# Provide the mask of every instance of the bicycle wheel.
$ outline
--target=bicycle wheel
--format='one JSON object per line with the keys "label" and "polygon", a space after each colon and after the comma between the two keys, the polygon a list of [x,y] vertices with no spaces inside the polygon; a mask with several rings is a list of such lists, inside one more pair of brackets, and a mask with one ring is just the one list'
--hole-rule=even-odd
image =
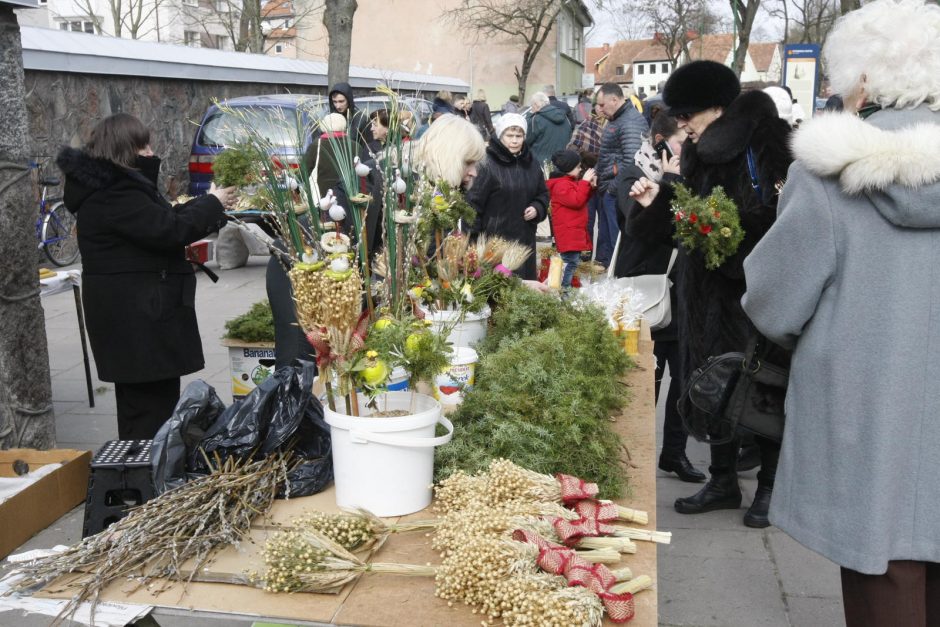
{"label": "bicycle wheel", "polygon": [[52,208],[43,220],[42,232],[43,250],[51,262],[57,266],[66,266],[75,262],[79,255],[75,216],[67,210],[63,202],[59,201]]}

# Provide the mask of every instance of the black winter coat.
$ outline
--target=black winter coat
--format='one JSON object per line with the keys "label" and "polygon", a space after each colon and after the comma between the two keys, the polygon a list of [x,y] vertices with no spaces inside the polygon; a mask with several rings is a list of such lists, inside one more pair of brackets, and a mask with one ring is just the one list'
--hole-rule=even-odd
{"label": "black winter coat", "polygon": [[[532,255],[516,272],[521,278],[533,280],[537,278],[535,245],[537,224],[546,218],[549,204],[549,195],[540,165],[534,161],[531,151],[524,145],[519,155],[513,155],[498,140],[494,139],[488,143],[486,157],[480,168],[478,175],[466,195],[467,200],[477,212],[477,219],[471,230],[473,234],[484,233],[488,235],[495,235],[520,242],[532,248]],[[524,210],[531,205],[537,210],[537,217],[527,222],[523,216]]]}
{"label": "black winter coat", "polygon": [[82,255],[84,312],[99,379],[110,382],[133,383],[162,380],[198,371],[205,366],[195,311],[195,278],[192,265],[185,259],[184,247],[218,229],[224,224],[223,206],[215,196],[205,195],[182,205],[171,206],[156,189],[159,158],[139,158],[140,171],[123,169],[106,160],[95,159],[76,149],[64,148],[56,160],[65,177],[65,205],[77,218],[78,243]]}
{"label": "black winter coat", "polygon": [[[784,180],[792,158],[789,147],[790,126],[780,118],[770,97],[759,90],[742,94],[702,134],[697,144],[687,140],[682,149],[681,170],[687,186],[700,196],[708,195],[716,187],[721,186],[737,206],[745,236],[737,252],[714,271],[706,269],[703,255],[697,251],[687,251],[681,247],[676,266],[676,281],[681,373],[679,380],[684,385],[692,371],[703,364],[708,357],[731,351],[743,351],[753,327],[739,304],[746,288],[742,262],[773,223],[776,217],[777,183]],[[674,235],[673,217],[670,207],[674,194],[672,185],[665,184],[649,208],[637,207],[628,221],[627,230],[646,239],[664,241]],[[759,196],[752,185],[746,157],[748,146],[754,154],[761,193]]]}

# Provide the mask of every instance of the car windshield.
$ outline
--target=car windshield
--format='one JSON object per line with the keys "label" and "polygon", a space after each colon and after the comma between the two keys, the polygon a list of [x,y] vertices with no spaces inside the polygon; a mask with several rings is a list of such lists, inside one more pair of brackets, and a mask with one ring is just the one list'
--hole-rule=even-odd
{"label": "car windshield", "polygon": [[202,146],[217,147],[230,146],[248,140],[250,130],[252,140],[256,140],[273,148],[285,148],[305,144],[305,138],[299,137],[297,109],[267,106],[240,106],[217,111],[205,122],[198,141]]}

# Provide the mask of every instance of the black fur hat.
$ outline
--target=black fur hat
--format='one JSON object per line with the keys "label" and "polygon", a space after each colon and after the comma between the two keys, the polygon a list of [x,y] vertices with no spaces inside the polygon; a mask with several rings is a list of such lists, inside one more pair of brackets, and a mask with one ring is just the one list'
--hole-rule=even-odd
{"label": "black fur hat", "polygon": [[714,107],[726,108],[740,93],[741,89],[739,80],[731,69],[724,65],[713,61],[701,60],[691,62],[676,69],[668,79],[662,93],[662,97],[668,108],[668,115],[690,114]]}

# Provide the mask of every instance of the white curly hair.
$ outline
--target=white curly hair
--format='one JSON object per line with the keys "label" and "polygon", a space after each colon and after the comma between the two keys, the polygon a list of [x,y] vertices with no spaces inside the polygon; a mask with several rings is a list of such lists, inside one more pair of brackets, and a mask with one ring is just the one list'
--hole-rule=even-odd
{"label": "white curly hair", "polygon": [[432,180],[443,180],[455,187],[461,184],[467,166],[479,162],[485,156],[485,143],[480,133],[472,123],[453,114],[445,114],[435,120],[421,138],[417,148],[417,160],[427,176]]}
{"label": "white curly hair", "polygon": [[840,18],[828,36],[824,51],[830,82],[835,92],[847,96],[853,92],[863,73],[866,77],[866,90],[869,100],[882,106],[900,109],[916,107],[924,103],[933,111],[940,110],[940,5],[930,0],[876,0]]}

